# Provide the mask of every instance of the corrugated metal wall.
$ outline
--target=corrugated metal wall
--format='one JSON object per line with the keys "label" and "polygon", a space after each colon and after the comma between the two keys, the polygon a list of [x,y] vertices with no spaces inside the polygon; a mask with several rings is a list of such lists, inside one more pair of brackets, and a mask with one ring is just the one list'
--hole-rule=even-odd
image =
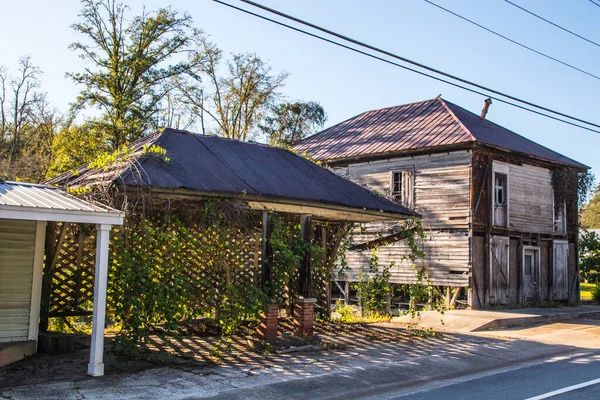
{"label": "corrugated metal wall", "polygon": [[21,341],[28,340],[29,321],[30,315],[36,229],[36,221],[6,220],[0,218],[0,342]]}

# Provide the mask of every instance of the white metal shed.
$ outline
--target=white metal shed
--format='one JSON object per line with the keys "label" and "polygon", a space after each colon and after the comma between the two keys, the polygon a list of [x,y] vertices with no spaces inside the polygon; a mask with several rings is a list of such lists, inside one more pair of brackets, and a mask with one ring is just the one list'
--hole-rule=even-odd
{"label": "white metal shed", "polygon": [[94,293],[93,324],[88,375],[99,376],[104,374],[103,354],[107,277],[108,273],[109,237],[112,225],[122,225],[124,214],[111,208],[81,200],[58,188],[21,182],[0,181],[0,345],[13,344],[21,342],[30,343],[34,353],[37,346],[46,225],[47,221],[96,224],[97,234]]}

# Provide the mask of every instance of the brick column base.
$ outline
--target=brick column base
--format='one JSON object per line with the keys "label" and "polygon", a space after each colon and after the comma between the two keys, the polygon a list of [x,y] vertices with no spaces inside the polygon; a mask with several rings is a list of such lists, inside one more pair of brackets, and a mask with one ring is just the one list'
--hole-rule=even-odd
{"label": "brick column base", "polygon": [[260,323],[257,329],[257,335],[261,340],[270,341],[277,339],[278,319],[278,315],[279,305],[271,302],[268,306],[266,313],[261,314],[260,319]]}
{"label": "brick column base", "polygon": [[313,337],[314,315],[314,306],[317,300],[313,298],[299,298],[294,306],[294,322],[295,334],[298,336],[309,337]]}

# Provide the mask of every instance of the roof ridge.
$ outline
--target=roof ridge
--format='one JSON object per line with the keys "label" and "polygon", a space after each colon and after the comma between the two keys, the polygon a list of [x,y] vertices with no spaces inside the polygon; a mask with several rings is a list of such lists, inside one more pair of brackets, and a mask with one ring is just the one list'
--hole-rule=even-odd
{"label": "roof ridge", "polygon": [[437,97],[436,100],[438,100],[446,110],[452,117],[461,127],[471,138],[473,141],[477,141],[477,139],[471,132],[448,106],[445,100],[440,97]]}

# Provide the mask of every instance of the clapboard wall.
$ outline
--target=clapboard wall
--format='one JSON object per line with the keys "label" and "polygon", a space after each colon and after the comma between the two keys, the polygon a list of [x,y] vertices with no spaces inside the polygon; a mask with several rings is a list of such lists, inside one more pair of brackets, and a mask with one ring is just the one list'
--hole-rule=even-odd
{"label": "clapboard wall", "polygon": [[[424,248],[426,256],[424,261],[435,285],[467,287],[469,283],[469,256],[470,191],[472,155],[470,151],[457,151],[448,153],[402,157],[368,162],[356,163],[336,168],[338,173],[370,189],[389,195],[392,171],[414,170],[414,188],[415,210],[423,215],[423,223],[426,233]],[[406,257],[409,250],[404,242],[400,241],[389,245],[380,247],[378,253],[379,265],[386,266],[395,263],[391,270],[391,282],[396,283],[410,283],[415,281],[415,269],[412,262]],[[346,259],[349,269],[346,273],[345,279],[352,281],[358,280],[361,268],[368,271],[371,252],[367,250],[360,252],[348,252]],[[388,224],[367,224],[354,232],[354,243],[363,243],[380,235],[394,234],[394,227]]]}
{"label": "clapboard wall", "polygon": [[526,164],[520,165],[508,164],[509,168],[509,176],[508,180],[509,194],[509,226],[511,230],[540,233],[553,233],[554,227],[554,212],[552,179],[551,170]]}
{"label": "clapboard wall", "polygon": [[28,340],[34,263],[34,258],[37,222],[33,221],[10,220],[0,219],[0,342],[24,341]]}

